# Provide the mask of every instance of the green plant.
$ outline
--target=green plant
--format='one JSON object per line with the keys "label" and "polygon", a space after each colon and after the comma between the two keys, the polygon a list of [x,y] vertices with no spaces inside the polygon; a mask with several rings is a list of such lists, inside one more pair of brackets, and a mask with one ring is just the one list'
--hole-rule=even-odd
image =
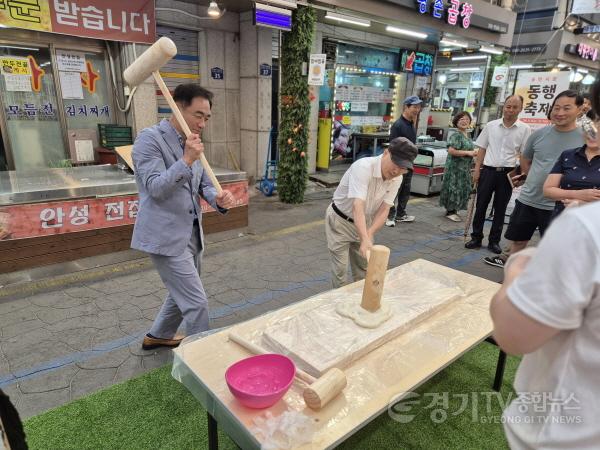
{"label": "green plant", "polygon": [[498,87],[492,87],[491,83],[495,67],[505,65],[509,57],[509,53],[504,53],[501,55],[493,55],[491,59],[491,63],[488,72],[486,83],[486,88],[484,100],[484,107],[489,107],[495,103]]}
{"label": "green plant", "polygon": [[284,34],[283,38],[281,59],[280,63],[282,68],[281,97],[281,122],[279,128],[279,145],[280,153],[277,182],[279,198],[283,203],[303,203],[307,180],[308,126],[310,107],[307,78],[302,73],[302,65],[306,60],[311,48],[316,18],[314,9],[307,7],[299,7],[292,15],[292,30]]}
{"label": "green plant", "polygon": [[48,164],[49,168],[69,168],[73,167],[72,162],[70,159],[65,159],[61,160],[51,161]]}

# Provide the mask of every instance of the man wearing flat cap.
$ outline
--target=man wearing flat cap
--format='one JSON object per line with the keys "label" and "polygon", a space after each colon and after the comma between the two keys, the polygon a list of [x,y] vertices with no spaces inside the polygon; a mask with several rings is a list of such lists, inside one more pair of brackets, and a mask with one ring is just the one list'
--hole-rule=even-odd
{"label": "man wearing flat cap", "polygon": [[343,176],[333,196],[333,201],[327,209],[325,219],[327,240],[331,261],[333,287],[337,288],[347,283],[347,270],[349,261],[354,281],[364,278],[367,266],[367,254],[373,245],[374,235],[385,223],[397,192],[402,182],[403,175],[412,170],[413,162],[417,155],[417,147],[406,138],[400,137],[391,141],[389,146],[381,156],[363,158],[353,163]]}
{"label": "man wearing flat cap", "polygon": [[[417,96],[413,95],[406,98],[403,103],[403,111],[401,116],[392,126],[390,130],[390,140],[400,137],[406,138],[415,145],[417,136],[415,125],[422,107],[422,100]],[[398,191],[385,225],[389,227],[394,227],[397,222],[413,222],[416,218],[407,214],[406,209],[410,195],[412,175],[412,167],[403,177],[402,183]]]}

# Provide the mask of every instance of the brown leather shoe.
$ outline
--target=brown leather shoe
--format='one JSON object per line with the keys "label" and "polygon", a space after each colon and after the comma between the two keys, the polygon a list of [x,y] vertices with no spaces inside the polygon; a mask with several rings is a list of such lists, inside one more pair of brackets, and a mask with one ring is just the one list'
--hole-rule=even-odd
{"label": "brown leather shoe", "polygon": [[142,348],[144,350],[149,350],[154,349],[160,347],[171,347],[173,348],[178,346],[184,338],[184,336],[178,335],[175,336],[171,339],[158,338],[150,336],[146,334],[143,339]]}

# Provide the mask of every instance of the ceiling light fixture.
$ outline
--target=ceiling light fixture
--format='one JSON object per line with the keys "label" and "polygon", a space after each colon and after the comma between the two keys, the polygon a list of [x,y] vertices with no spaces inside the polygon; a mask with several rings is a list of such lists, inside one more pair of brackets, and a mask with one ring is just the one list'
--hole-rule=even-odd
{"label": "ceiling light fixture", "polygon": [[426,39],[429,35],[425,33],[416,32],[391,26],[387,25],[389,26],[386,26],[386,31],[393,33],[409,36],[414,37],[420,39]]}
{"label": "ceiling light fixture", "polygon": [[588,74],[589,72],[589,70],[581,68],[577,69],[578,71],[578,72],[585,74]]}
{"label": "ceiling light fixture", "polygon": [[448,46],[452,46],[464,48],[468,48],[468,44],[464,42],[455,41],[444,38],[445,39],[440,40],[440,44],[446,45]]}
{"label": "ceiling light fixture", "polygon": [[556,66],[561,69],[563,68],[566,68],[567,66],[567,65],[563,63],[560,63]]}
{"label": "ceiling light fixture", "polygon": [[338,21],[364,27],[370,27],[371,23],[369,20],[362,19],[351,16],[330,12],[327,12],[325,19]]}
{"label": "ceiling light fixture", "polygon": [[593,75],[589,74],[585,76],[581,82],[585,85],[590,85],[594,83],[596,78]]}
{"label": "ceiling light fixture", "polygon": [[497,55],[502,55],[504,51],[491,47],[480,46],[480,51],[482,52]]}
{"label": "ceiling light fixture", "polygon": [[215,1],[211,1],[207,10],[207,14],[212,18],[220,18],[223,13],[221,11],[219,7]]}
{"label": "ceiling light fixture", "polygon": [[451,67],[450,72],[474,72],[482,70],[479,68],[481,67],[465,67],[461,68],[452,68]]}
{"label": "ceiling light fixture", "polygon": [[39,51],[39,48],[35,48],[31,47],[20,46],[4,45],[0,44],[0,47],[5,48],[17,49],[22,50]]}
{"label": "ceiling light fixture", "polygon": [[451,57],[452,61],[460,61],[477,60],[486,59],[489,57],[486,55],[473,55],[471,56],[455,56]]}
{"label": "ceiling light fixture", "polygon": [[533,65],[531,64],[523,64],[519,65],[512,65],[511,64],[510,69],[529,69],[533,67]]}

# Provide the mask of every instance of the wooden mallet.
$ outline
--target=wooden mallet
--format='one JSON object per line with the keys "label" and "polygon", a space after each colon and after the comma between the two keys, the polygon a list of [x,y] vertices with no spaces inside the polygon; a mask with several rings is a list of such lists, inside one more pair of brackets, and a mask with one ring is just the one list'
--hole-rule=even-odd
{"label": "wooden mallet", "polygon": [[[303,397],[305,402],[308,407],[314,410],[318,410],[322,408],[341,392],[347,386],[347,380],[344,373],[340,369],[334,368],[331,369],[318,379],[316,379],[307,373],[300,369],[296,368],[296,377],[307,385],[303,392]],[[235,333],[229,333],[229,339],[255,354],[263,354],[270,353],[259,346],[248,341]]]}
{"label": "wooden mallet", "polygon": [[374,245],[371,249],[368,259],[368,266],[362,296],[361,307],[366,310],[371,312],[375,312],[379,310],[381,306],[381,301],[386,273],[390,255],[390,249],[382,245]]}
{"label": "wooden mallet", "polygon": [[[162,37],[143,53],[124,71],[123,76],[127,84],[132,87],[137,86],[152,75],[154,78],[177,120],[186,137],[190,136],[191,132],[171,94],[160,74],[158,70],[177,54],[177,49],[175,43],[170,39],[166,37]],[[222,189],[219,183],[203,153],[200,155],[200,161],[204,169],[218,193],[221,194]]]}

